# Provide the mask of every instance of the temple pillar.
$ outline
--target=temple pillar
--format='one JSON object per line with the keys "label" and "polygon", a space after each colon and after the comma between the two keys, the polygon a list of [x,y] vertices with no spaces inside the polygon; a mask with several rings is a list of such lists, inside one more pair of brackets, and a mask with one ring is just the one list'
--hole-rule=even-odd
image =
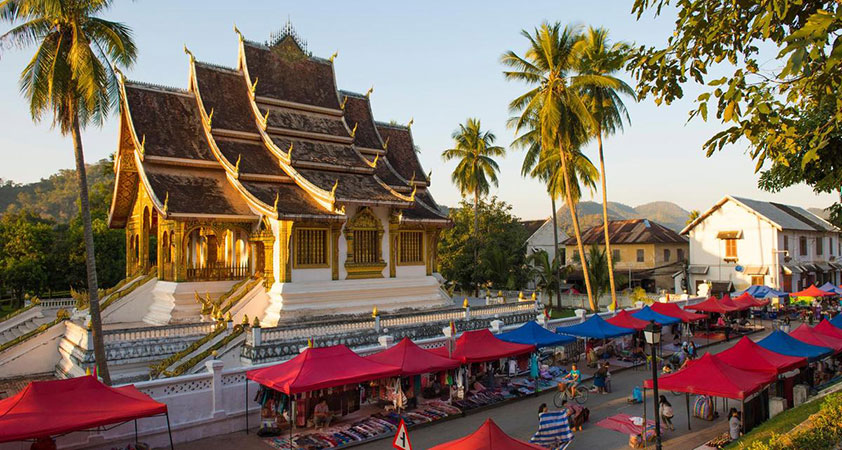
{"label": "temple pillar", "polygon": [[341,233],[342,223],[333,223],[330,228],[331,250],[331,268],[332,280],[339,280],[339,238]]}
{"label": "temple pillar", "polygon": [[398,260],[399,230],[400,227],[398,221],[390,221],[389,228],[389,274],[390,278],[396,278],[396,269]]}
{"label": "temple pillar", "polygon": [[291,266],[290,262],[291,258],[290,251],[290,243],[293,227],[293,221],[279,221],[278,232],[278,258],[278,282],[291,282]]}
{"label": "temple pillar", "polygon": [[185,245],[185,224],[182,222],[174,222],[174,229],[175,233],[172,244],[174,246],[175,252],[172,264],[173,264],[173,280],[178,282],[182,281],[186,281],[186,268]]}
{"label": "temple pillar", "polygon": [[434,250],[435,233],[434,229],[426,228],[424,234],[424,259],[425,265],[426,275],[430,276],[433,272],[434,256]]}

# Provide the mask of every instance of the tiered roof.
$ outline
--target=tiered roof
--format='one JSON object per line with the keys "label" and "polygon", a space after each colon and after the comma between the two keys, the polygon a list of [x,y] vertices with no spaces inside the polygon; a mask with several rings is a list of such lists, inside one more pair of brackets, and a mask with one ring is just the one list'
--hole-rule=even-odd
{"label": "tiered roof", "polygon": [[190,58],[190,79],[188,91],[121,80],[122,108],[120,154],[115,168],[118,172],[110,216],[111,227],[125,227],[139,184],[144,186],[160,216],[211,216],[224,220],[257,220],[262,216],[290,219],[302,218],[344,220],[345,205],[392,206],[402,221],[447,224],[448,220],[427,190],[429,183],[418,160],[409,127],[375,122],[368,95],[337,90],[332,61],[310,56],[292,32],[275,37],[271,46],[247,41],[241,36],[237,70],[200,62],[185,48]]}

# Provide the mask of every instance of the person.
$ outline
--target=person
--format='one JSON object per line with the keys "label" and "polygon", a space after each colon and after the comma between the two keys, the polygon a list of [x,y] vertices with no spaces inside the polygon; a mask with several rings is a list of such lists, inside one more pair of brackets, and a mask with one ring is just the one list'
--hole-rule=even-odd
{"label": "person", "polygon": [[581,376],[580,372],[575,364],[573,364],[570,371],[562,379],[561,383],[565,389],[569,392],[571,397],[575,397],[576,392],[575,390],[578,385]]}
{"label": "person", "polygon": [[718,318],[716,324],[717,327],[720,328],[724,328],[726,325],[724,317],[725,316],[721,314]]}
{"label": "person", "polygon": [[661,420],[671,431],[674,431],[675,429],[672,423],[672,419],[674,415],[674,412],[671,404],[664,395],[659,395],[659,412]]}
{"label": "person", "polygon": [[689,359],[695,359],[697,355],[697,352],[696,347],[693,341],[691,340],[688,344],[688,348],[687,346],[688,351],[687,352]]}
{"label": "person", "polygon": [[607,362],[600,365],[594,376],[593,384],[596,389],[598,393],[605,394],[606,392],[606,380],[608,372],[608,366]]}
{"label": "person", "polygon": [[313,423],[316,428],[321,428],[329,426],[333,416],[326,401],[323,397],[318,404],[314,407]]}
{"label": "person", "polygon": [[729,412],[729,431],[730,437],[732,441],[740,438],[741,432],[741,423],[740,414],[736,408],[732,407]]}
{"label": "person", "polygon": [[561,408],[567,410],[568,420],[572,431],[582,431],[586,417],[585,412],[586,408],[569,402],[565,399],[563,399]]}
{"label": "person", "polygon": [[529,442],[547,448],[555,449],[558,448],[563,448],[572,441],[574,437],[570,428],[569,418],[567,409],[563,408],[558,411],[549,411],[546,404],[539,405],[539,418],[538,429]]}

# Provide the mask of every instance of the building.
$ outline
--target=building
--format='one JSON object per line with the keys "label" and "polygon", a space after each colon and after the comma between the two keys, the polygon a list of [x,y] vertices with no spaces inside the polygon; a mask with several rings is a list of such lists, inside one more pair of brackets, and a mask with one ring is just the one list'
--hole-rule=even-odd
{"label": "building", "polygon": [[[650,292],[656,292],[660,290],[672,290],[674,285],[671,275],[681,268],[687,256],[688,248],[687,239],[667,227],[646,219],[631,219],[629,220],[610,220],[608,226],[615,278],[621,278],[626,285],[617,285],[617,289],[639,286]],[[571,237],[564,241],[567,257],[567,264],[575,268],[568,277],[569,281],[578,282],[583,280],[576,238]],[[581,236],[586,253],[594,245],[604,250],[605,238],[603,224],[586,229]]]}
{"label": "building", "polygon": [[126,276],[156,267],[155,303],[143,320],[153,325],[198,319],[197,293],[221,294],[230,288],[233,280],[261,276],[269,296],[266,318],[275,323],[281,311],[358,312],[380,309],[431,306],[446,301],[433,274],[437,263],[436,249],[440,231],[451,224],[428,190],[430,182],[418,159],[409,126],[374,121],[368,93],[360,94],[337,90],[333,60],[315,57],[306,51],[306,46],[289,25],[265,44],[247,41],[238,30],[239,52],[237,68],[228,68],[197,61],[188,49],[189,82],[186,90],[121,80],[120,138],[115,163],[116,179],[109,219],[110,227],[126,229]]}
{"label": "building", "polygon": [[[542,250],[547,252],[551,259],[554,257],[555,239],[553,231],[553,222],[551,217],[547,219],[523,221],[521,223],[526,230],[529,236],[526,241],[525,247],[527,256]],[[561,226],[557,227],[558,243],[562,260],[565,260],[565,249],[562,243],[569,237]]]}
{"label": "building", "polygon": [[690,244],[689,283],[696,293],[700,284],[710,284],[714,292],[728,292],[733,289],[743,289],[751,285],[765,285],[789,292],[829,281],[835,284],[840,284],[840,254],[839,231],[828,222],[800,207],[727,195],[685,227],[681,233],[688,236]]}

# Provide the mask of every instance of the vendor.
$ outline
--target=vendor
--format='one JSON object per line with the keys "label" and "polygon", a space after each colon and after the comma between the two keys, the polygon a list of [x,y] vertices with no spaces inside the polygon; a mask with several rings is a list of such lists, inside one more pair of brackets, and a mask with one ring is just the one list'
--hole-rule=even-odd
{"label": "vendor", "polygon": [[326,400],[322,398],[319,403],[315,406],[313,416],[313,423],[316,428],[321,428],[329,426],[331,421],[332,421],[333,415],[330,410]]}

